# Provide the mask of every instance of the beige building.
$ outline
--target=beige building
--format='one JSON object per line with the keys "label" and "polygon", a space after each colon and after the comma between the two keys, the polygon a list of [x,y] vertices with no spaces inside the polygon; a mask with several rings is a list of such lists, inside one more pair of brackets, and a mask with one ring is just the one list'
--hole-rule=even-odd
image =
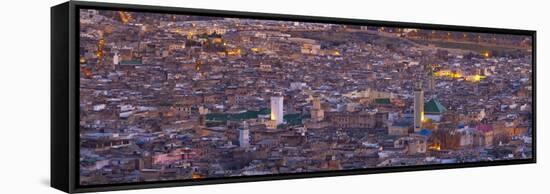
{"label": "beige building", "polygon": [[408,136],[400,138],[394,142],[394,147],[397,148],[405,148],[406,153],[409,154],[413,154],[426,153],[427,147],[427,139],[426,137],[421,135],[412,134]]}
{"label": "beige building", "polygon": [[326,116],[327,120],[332,124],[332,126],[343,128],[374,128],[376,124],[376,119],[375,114],[373,114],[365,112],[329,112]]}

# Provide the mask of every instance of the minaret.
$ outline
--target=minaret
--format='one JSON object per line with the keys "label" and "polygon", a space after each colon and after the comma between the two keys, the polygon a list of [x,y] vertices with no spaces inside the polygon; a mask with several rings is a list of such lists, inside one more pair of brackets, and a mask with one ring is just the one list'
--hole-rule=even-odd
{"label": "minaret", "polygon": [[415,84],[414,91],[414,132],[417,132],[421,130],[422,126],[422,122],[424,119],[424,93],[422,89],[422,82],[418,80]]}
{"label": "minaret", "polygon": [[249,133],[248,124],[245,122],[243,122],[243,127],[239,129],[239,144],[241,148],[245,148],[249,147],[250,144],[249,139]]}
{"label": "minaret", "polygon": [[434,74],[434,65],[430,65],[428,75],[429,80],[428,81],[428,88],[429,92],[433,95],[435,86],[435,82],[433,74]]}
{"label": "minaret", "polygon": [[206,116],[208,113],[209,112],[208,109],[201,106],[198,111],[199,111],[199,126],[205,127],[206,125]]}
{"label": "minaret", "polygon": [[274,123],[277,125],[284,123],[283,122],[283,97],[279,95],[275,96],[272,96],[271,99],[271,120],[276,122]]}
{"label": "minaret", "polygon": [[317,97],[316,97],[312,100],[313,102],[313,106],[311,110],[310,111],[311,117],[313,121],[318,122],[322,121],[324,118],[324,112],[321,107],[320,99]]}
{"label": "minaret", "polygon": [[113,57],[113,66],[115,66],[119,65],[120,60],[120,56],[118,52],[115,52],[114,56]]}

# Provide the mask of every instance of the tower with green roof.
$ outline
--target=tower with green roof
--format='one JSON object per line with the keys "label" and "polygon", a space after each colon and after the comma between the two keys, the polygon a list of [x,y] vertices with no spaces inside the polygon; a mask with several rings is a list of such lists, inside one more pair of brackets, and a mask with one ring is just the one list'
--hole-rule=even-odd
{"label": "tower with green roof", "polygon": [[435,98],[433,98],[424,104],[424,115],[425,117],[430,119],[430,120],[439,122],[441,119],[442,114],[446,111],[446,108]]}

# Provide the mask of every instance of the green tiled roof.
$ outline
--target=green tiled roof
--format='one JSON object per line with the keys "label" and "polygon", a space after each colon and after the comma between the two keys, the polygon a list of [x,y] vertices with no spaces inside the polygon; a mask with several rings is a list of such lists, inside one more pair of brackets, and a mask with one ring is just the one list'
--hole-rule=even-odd
{"label": "green tiled roof", "polygon": [[120,60],[120,65],[141,65],[141,61],[139,60],[122,60],[121,62]]}
{"label": "green tiled roof", "polygon": [[288,124],[293,125],[297,125],[302,124],[302,120],[306,118],[310,118],[311,117],[309,113],[307,114],[294,113],[295,114],[290,114],[284,115],[284,119]]}
{"label": "green tiled roof", "polygon": [[226,121],[228,120],[233,121],[237,121],[249,119],[256,118],[261,114],[268,114],[270,113],[270,109],[266,108],[262,108],[258,111],[254,111],[250,110],[242,113],[210,113],[206,115],[207,120],[212,121]]}
{"label": "green tiled roof", "polygon": [[427,113],[438,113],[440,114],[446,111],[446,109],[440,102],[435,99],[431,99],[431,100],[424,104],[424,112]]}
{"label": "green tiled roof", "polygon": [[[206,115],[207,121],[207,127],[210,123],[212,127],[223,123],[227,121],[239,121],[243,120],[256,118],[260,115],[266,115],[270,114],[271,109],[267,108],[262,108],[258,111],[250,110],[245,112],[239,113],[209,113]],[[284,119],[287,123],[287,125],[297,125],[302,124],[302,120],[311,117],[310,114],[301,114],[298,113],[294,114],[290,114],[284,115]]]}
{"label": "green tiled roof", "polygon": [[391,104],[391,102],[389,98],[377,98],[376,100],[375,98],[375,103],[380,104]]}

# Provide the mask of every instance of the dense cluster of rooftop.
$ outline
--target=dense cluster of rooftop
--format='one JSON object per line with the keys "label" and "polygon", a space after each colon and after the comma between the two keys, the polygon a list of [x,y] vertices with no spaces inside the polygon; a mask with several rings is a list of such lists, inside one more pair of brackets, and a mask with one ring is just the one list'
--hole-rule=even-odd
{"label": "dense cluster of rooftop", "polygon": [[312,23],[112,11],[80,10],[80,183],[84,185],[191,179],[386,167],[520,159],[532,158],[532,69],[531,38],[522,36]]}

